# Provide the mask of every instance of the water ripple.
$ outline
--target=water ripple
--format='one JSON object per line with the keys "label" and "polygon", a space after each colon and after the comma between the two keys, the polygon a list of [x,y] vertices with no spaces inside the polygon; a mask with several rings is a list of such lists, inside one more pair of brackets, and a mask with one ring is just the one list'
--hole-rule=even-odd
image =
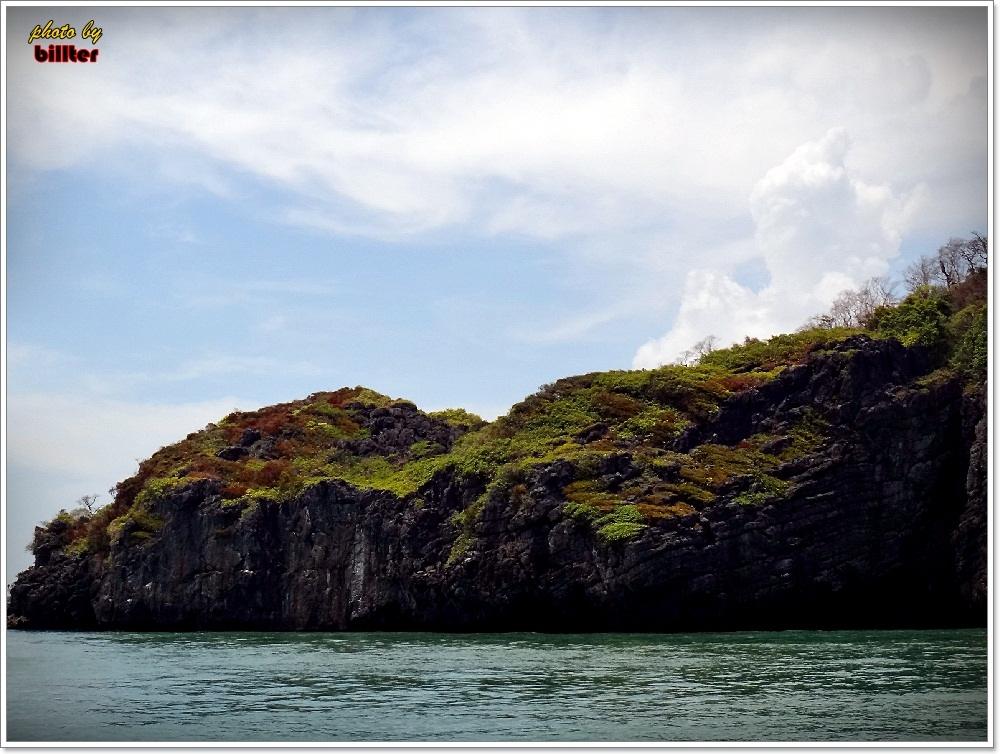
{"label": "water ripple", "polygon": [[694,741],[698,740],[823,741],[966,741],[986,739],[987,636],[985,630],[909,632],[802,632],[669,635],[415,634],[163,633],[8,633],[8,734],[11,740],[91,741]]}

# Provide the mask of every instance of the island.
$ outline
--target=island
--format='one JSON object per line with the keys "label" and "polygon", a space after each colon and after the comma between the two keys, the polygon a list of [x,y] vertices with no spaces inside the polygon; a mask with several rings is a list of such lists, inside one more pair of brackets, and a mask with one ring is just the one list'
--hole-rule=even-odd
{"label": "island", "polygon": [[11,628],[164,630],[677,631],[797,628],[983,626],[987,618],[987,444],[985,271],[956,286],[920,286],[900,303],[877,308],[862,327],[819,326],[704,353],[692,364],[572,376],[544,386],[492,423],[460,409],[431,412],[360,386],[316,393],[304,399],[230,415],[155,453],[116,488],[113,502],[101,509],[65,511],[33,533],[34,564],[9,589],[8,624]]}

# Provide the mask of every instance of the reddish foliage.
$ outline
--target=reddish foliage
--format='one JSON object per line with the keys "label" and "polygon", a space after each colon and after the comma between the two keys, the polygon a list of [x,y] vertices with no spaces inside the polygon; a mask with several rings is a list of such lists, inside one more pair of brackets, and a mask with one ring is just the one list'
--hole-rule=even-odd
{"label": "reddish foliage", "polygon": [[609,391],[599,391],[591,398],[592,402],[600,411],[604,415],[620,419],[626,419],[636,415],[643,409],[643,403],[629,396]]}
{"label": "reddish foliage", "polygon": [[225,427],[225,438],[230,443],[239,442],[245,430],[253,428],[265,435],[277,435],[283,428],[299,425],[298,418],[292,413],[295,408],[304,404],[300,402],[281,404],[264,408],[257,411],[236,413],[227,418],[227,423]]}
{"label": "reddish foliage", "polygon": [[219,475],[212,471],[195,470],[190,472],[186,476],[186,478],[195,479],[219,479]]}
{"label": "reddish foliage", "polygon": [[254,473],[255,481],[261,486],[269,487],[274,486],[279,479],[288,471],[291,465],[289,459],[285,458],[268,461],[263,468]]}
{"label": "reddish foliage", "polygon": [[67,533],[66,540],[70,542],[74,541],[84,534],[84,532],[88,529],[90,518],[77,518],[71,525]]}
{"label": "reddish foliage", "polygon": [[243,496],[249,489],[246,485],[234,482],[223,487],[221,493],[223,497],[231,499]]}
{"label": "reddish foliage", "polygon": [[275,448],[276,451],[280,456],[285,457],[294,456],[299,448],[300,444],[290,439],[282,439],[276,443]]}
{"label": "reddish foliage", "polygon": [[749,389],[758,387],[764,382],[764,378],[757,375],[746,373],[737,373],[720,378],[720,384],[731,392],[740,392]]}
{"label": "reddish foliage", "polygon": [[224,471],[225,467],[229,462],[214,457],[202,456],[194,456],[188,460],[185,466],[188,476],[203,476],[207,478],[216,477],[220,476]]}
{"label": "reddish foliage", "polygon": [[223,477],[235,483],[249,487],[274,487],[289,471],[291,467],[290,459],[285,458],[268,461],[260,468],[256,468],[239,463],[234,463]]}
{"label": "reddish foliage", "polygon": [[987,274],[985,270],[980,270],[970,274],[964,281],[946,290],[946,294],[952,305],[954,311],[958,311],[973,303],[985,302],[987,298],[987,289],[988,285]]}
{"label": "reddish foliage", "polygon": [[119,483],[115,489],[115,497],[112,505],[122,512],[129,508],[149,478],[153,476],[154,469],[150,459],[140,465],[139,469],[135,475]]}
{"label": "reddish foliage", "polygon": [[327,402],[332,406],[337,407],[341,407],[355,399],[359,391],[354,388],[345,387],[329,393],[326,398]]}
{"label": "reddish foliage", "polygon": [[271,435],[275,435],[285,427],[293,423],[293,419],[286,410],[278,412],[267,412],[256,421],[255,426],[262,434]]}

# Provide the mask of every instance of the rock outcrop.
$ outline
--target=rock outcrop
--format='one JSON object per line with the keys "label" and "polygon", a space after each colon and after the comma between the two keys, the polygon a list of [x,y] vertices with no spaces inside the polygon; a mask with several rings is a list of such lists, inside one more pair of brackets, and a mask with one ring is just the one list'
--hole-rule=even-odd
{"label": "rock outcrop", "polygon": [[[605,391],[598,375],[554,385],[495,425],[470,433],[402,401],[380,406],[331,398],[323,404],[330,417],[283,427],[266,411],[239,422],[213,446],[207,441],[195,463],[182,458],[168,485],[147,477],[121,487],[114,519],[97,526],[69,518],[38,529],[35,564],[10,589],[10,625],[33,628],[363,630],[722,630],[752,628],[986,625],[986,395],[949,373],[935,372],[926,352],[856,335],[758,379],[705,372],[706,387],[685,394],[650,372],[636,389],[627,373]],[[281,497],[245,481],[281,464],[305,434],[322,430],[329,437],[319,461],[351,472],[314,474]],[[564,405],[584,407],[543,450],[512,455],[539,431],[538,416],[550,417]],[[363,480],[376,462],[415,481],[411,490]],[[496,457],[498,447],[508,454],[494,469],[478,458]],[[238,469],[242,483],[217,469]]]}

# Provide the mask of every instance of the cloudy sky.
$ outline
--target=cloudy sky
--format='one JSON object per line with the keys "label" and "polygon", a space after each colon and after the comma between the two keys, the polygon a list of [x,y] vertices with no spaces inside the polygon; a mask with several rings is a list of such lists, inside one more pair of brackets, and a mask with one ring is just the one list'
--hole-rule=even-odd
{"label": "cloudy sky", "polygon": [[[32,525],[86,493],[103,493],[149,453],[237,407],[247,409],[345,385],[364,384],[432,410],[458,404],[492,418],[546,381],[587,370],[657,366],[711,333],[724,342],[793,330],[842,291],[875,274],[894,274],[950,237],[987,229],[987,7],[791,8],[44,8],[7,6],[7,300],[7,577],[26,565]],[[27,39],[35,23],[82,27],[91,18],[103,31],[97,64],[37,64]]]}

